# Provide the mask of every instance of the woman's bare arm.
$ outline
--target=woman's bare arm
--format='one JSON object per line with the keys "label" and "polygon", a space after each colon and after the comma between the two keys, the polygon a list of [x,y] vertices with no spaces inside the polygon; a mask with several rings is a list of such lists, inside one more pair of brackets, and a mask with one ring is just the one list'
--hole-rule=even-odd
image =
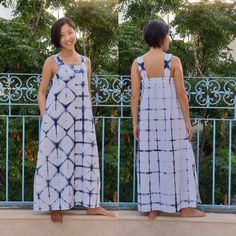
{"label": "woman's bare arm", "polygon": [[52,57],[48,57],[50,58],[47,58],[43,66],[41,80],[40,85],[38,91],[38,104],[40,112],[40,116],[42,119],[45,110],[46,102],[46,96],[48,87],[51,80],[53,76],[55,69],[55,62]]}
{"label": "woman's bare arm", "polygon": [[185,88],[184,83],[183,71],[181,62],[179,58],[175,56],[173,56],[172,62],[174,66],[174,75],[175,85],[177,96],[179,100],[180,105],[185,119],[187,128],[189,133],[189,137],[191,140],[192,136],[192,129],[189,112],[189,106]]}
{"label": "woman's bare arm", "polygon": [[87,73],[88,85],[89,95],[91,103],[92,104],[91,88],[91,72],[92,74],[91,69],[91,60],[88,58],[86,58],[86,63]]}
{"label": "woman's bare arm", "polygon": [[138,116],[139,105],[140,89],[140,75],[138,69],[138,65],[136,60],[134,60],[132,65],[131,72],[131,110],[132,114],[133,122],[134,135],[137,140],[138,136]]}

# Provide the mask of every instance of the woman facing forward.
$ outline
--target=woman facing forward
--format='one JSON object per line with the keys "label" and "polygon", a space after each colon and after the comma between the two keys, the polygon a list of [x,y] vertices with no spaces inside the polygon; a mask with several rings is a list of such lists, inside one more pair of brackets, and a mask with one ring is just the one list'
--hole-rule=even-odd
{"label": "woman facing forward", "polygon": [[[51,219],[55,222],[62,222],[62,210],[66,210],[72,208],[76,205],[80,205],[87,208],[87,214],[98,214],[110,216],[114,216],[112,212],[108,212],[103,208],[99,206],[100,200],[100,188],[99,165],[96,137],[91,104],[90,86],[91,66],[90,60],[86,57],[78,54],[75,49],[76,39],[76,35],[74,23],[69,18],[61,18],[54,23],[51,30],[51,39],[53,44],[62,50],[57,55],[53,55],[46,59],[42,72],[42,78],[38,93],[38,101],[42,120],[37,163],[34,182],[34,211],[51,211]],[[49,84],[52,80],[52,85],[46,100],[46,95]]]}
{"label": "woman facing forward", "polygon": [[154,218],[158,215],[160,211],[169,212],[176,212],[180,211],[180,216],[204,216],[204,213],[196,209],[197,203],[200,202],[194,155],[190,141],[193,133],[189,115],[188,101],[186,96],[183,77],[182,66],[179,58],[170,54],[165,53],[168,49],[170,40],[168,35],[169,27],[163,22],[155,21],[151,21],[144,27],[144,38],[150,49],[148,52],[133,61],[131,74],[132,88],[132,96],[131,105],[133,120],[133,129],[134,135],[138,142],[137,179],[137,190],[138,210],[141,212],[148,212],[149,218]]}

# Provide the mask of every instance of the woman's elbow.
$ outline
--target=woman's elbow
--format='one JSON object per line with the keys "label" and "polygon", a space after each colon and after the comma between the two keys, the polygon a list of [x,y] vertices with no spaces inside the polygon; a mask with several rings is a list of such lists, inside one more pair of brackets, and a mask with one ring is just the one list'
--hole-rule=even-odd
{"label": "woman's elbow", "polygon": [[133,93],[131,95],[131,100],[138,100],[139,98],[139,94]]}
{"label": "woman's elbow", "polygon": [[185,91],[181,91],[177,92],[177,97],[180,99],[182,99],[186,97],[186,95]]}
{"label": "woman's elbow", "polygon": [[46,97],[46,91],[42,89],[39,89],[37,94],[38,98],[42,97]]}

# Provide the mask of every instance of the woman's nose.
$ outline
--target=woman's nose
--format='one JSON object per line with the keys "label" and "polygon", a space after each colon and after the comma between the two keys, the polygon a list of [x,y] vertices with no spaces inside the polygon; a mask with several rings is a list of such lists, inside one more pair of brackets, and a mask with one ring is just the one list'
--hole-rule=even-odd
{"label": "woman's nose", "polygon": [[70,37],[67,33],[65,36],[65,39],[66,41],[70,39]]}

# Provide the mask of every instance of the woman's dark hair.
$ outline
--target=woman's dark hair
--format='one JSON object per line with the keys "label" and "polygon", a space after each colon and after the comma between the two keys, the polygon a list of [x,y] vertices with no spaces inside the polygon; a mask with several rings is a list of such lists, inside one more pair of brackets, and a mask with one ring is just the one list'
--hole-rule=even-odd
{"label": "woman's dark hair", "polygon": [[60,48],[61,47],[60,42],[60,34],[61,28],[64,24],[68,24],[69,25],[75,30],[76,28],[74,22],[69,18],[64,17],[59,19],[53,24],[53,25],[51,29],[51,41],[53,45],[57,48]]}
{"label": "woman's dark hair", "polygon": [[149,21],[144,27],[144,39],[146,43],[147,43],[149,47],[155,47],[153,48],[161,47],[164,38],[168,35],[169,31],[169,26],[165,23],[166,22],[153,20],[154,21]]}

